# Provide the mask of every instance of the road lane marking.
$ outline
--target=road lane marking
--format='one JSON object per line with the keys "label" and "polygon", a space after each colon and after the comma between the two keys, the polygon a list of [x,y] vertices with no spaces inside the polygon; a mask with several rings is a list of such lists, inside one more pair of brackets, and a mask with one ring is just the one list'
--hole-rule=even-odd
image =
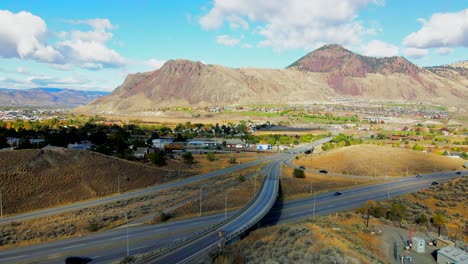
{"label": "road lane marking", "polygon": [[126,238],[126,236],[121,236],[119,237],[118,237],[110,239],[111,240],[116,240]]}
{"label": "road lane marking", "polygon": [[92,260],[94,260],[101,257],[102,256],[95,256],[91,257]]}
{"label": "road lane marking", "polygon": [[68,249],[78,247],[87,245],[84,243],[82,244],[76,245],[65,247],[60,248],[62,249]]}
{"label": "road lane marking", "polygon": [[29,255],[19,255],[21,256],[17,256],[8,258],[0,259],[0,262],[4,261],[9,260],[20,258],[27,256]]}
{"label": "road lane marking", "polygon": [[130,249],[132,252],[132,250],[136,250],[148,247],[149,246],[143,246],[139,247]]}

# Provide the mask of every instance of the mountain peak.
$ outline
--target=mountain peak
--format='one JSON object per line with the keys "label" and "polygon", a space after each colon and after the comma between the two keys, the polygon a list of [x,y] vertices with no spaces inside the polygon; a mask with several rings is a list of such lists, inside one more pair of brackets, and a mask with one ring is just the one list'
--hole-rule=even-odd
{"label": "mountain peak", "polygon": [[402,57],[389,57],[379,58],[360,55],[346,49],[339,45],[334,44],[330,44],[317,49],[309,53],[286,68],[295,68],[303,71],[327,73],[334,73],[338,72],[344,76],[359,77],[364,77],[368,73],[379,73],[385,75],[395,73],[400,73],[409,75],[415,77],[419,71],[418,67]]}

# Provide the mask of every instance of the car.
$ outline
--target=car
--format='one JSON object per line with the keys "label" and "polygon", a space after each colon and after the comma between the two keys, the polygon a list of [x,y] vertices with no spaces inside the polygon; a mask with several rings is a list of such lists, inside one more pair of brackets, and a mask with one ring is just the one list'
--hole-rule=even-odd
{"label": "car", "polygon": [[423,176],[421,174],[417,174],[416,177],[417,178],[421,178]]}
{"label": "car", "polygon": [[456,173],[457,175],[461,174],[461,171],[457,171]]}
{"label": "car", "polygon": [[432,185],[435,186],[433,185],[438,185],[439,183],[435,181],[430,184]]}
{"label": "car", "polygon": [[326,170],[320,170],[319,173],[326,174],[329,172]]}
{"label": "car", "polygon": [[339,196],[343,194],[340,192],[336,192],[335,191],[334,196]]}
{"label": "car", "polygon": [[65,263],[68,264],[86,264],[92,261],[92,259],[88,257],[70,256],[65,259]]}
{"label": "car", "polygon": [[299,169],[304,170],[305,170],[305,166],[299,166]]}

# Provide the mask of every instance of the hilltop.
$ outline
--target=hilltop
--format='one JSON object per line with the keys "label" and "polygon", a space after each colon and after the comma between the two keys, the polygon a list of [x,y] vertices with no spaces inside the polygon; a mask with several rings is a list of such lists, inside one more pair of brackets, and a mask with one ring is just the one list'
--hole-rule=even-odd
{"label": "hilltop", "polygon": [[110,94],[109,92],[103,91],[91,91],[56,88],[43,88],[21,89],[14,89],[0,88],[0,105],[5,106],[25,106],[48,107],[60,107],[71,108],[87,104],[102,96]]}
{"label": "hilltop", "polygon": [[317,156],[310,156],[304,155],[298,160],[292,161],[298,166],[302,165],[310,169],[326,169],[332,173],[336,173],[373,176],[374,172],[378,176],[405,176],[408,169],[408,175],[413,175],[421,173],[430,173],[434,171],[434,165],[438,171],[461,170],[464,160],[406,149],[363,144],[340,148],[335,150],[324,152]]}
{"label": "hilltop", "polygon": [[112,94],[105,96],[86,106],[78,108],[78,112],[89,114],[131,115],[148,114],[160,108],[178,106],[206,106],[268,104],[299,104],[325,102],[332,98],[343,97],[383,100],[397,100],[417,102],[430,102],[440,104],[453,104],[453,100],[468,99],[467,75],[453,76],[418,67],[402,57],[376,58],[356,54],[337,45],[327,45],[308,54],[284,69],[230,68],[218,65],[210,65],[195,61],[181,60],[169,60],[159,69],[155,71],[128,75],[123,84],[116,88]]}
{"label": "hilltop", "polygon": [[132,162],[111,157],[90,151],[72,150],[58,148],[46,150],[20,150],[0,152],[0,180],[2,184],[3,204],[4,213],[11,214],[44,208],[117,193],[118,181],[120,177],[120,191],[124,192],[132,189],[141,188],[162,182],[175,173],[164,169],[143,165]]}

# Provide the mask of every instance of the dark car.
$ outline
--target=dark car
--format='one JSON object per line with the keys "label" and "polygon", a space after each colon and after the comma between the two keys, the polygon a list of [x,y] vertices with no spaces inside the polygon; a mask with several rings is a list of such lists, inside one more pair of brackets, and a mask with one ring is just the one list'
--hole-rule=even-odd
{"label": "dark car", "polygon": [[299,169],[304,170],[305,170],[305,166],[299,166]]}
{"label": "dark car", "polygon": [[335,191],[334,196],[339,196],[343,194],[340,192],[336,192]]}
{"label": "dark car", "polygon": [[326,170],[320,170],[319,173],[326,174],[329,172]]}
{"label": "dark car", "polygon": [[88,257],[84,257],[73,256],[65,258],[65,262],[67,264],[86,264],[92,261],[92,259]]}
{"label": "dark car", "polygon": [[430,184],[432,185],[438,185],[439,183],[435,181]]}
{"label": "dark car", "polygon": [[461,174],[461,171],[457,171],[456,174]]}
{"label": "dark car", "polygon": [[421,178],[423,176],[421,174],[417,174],[416,177],[417,178]]}

